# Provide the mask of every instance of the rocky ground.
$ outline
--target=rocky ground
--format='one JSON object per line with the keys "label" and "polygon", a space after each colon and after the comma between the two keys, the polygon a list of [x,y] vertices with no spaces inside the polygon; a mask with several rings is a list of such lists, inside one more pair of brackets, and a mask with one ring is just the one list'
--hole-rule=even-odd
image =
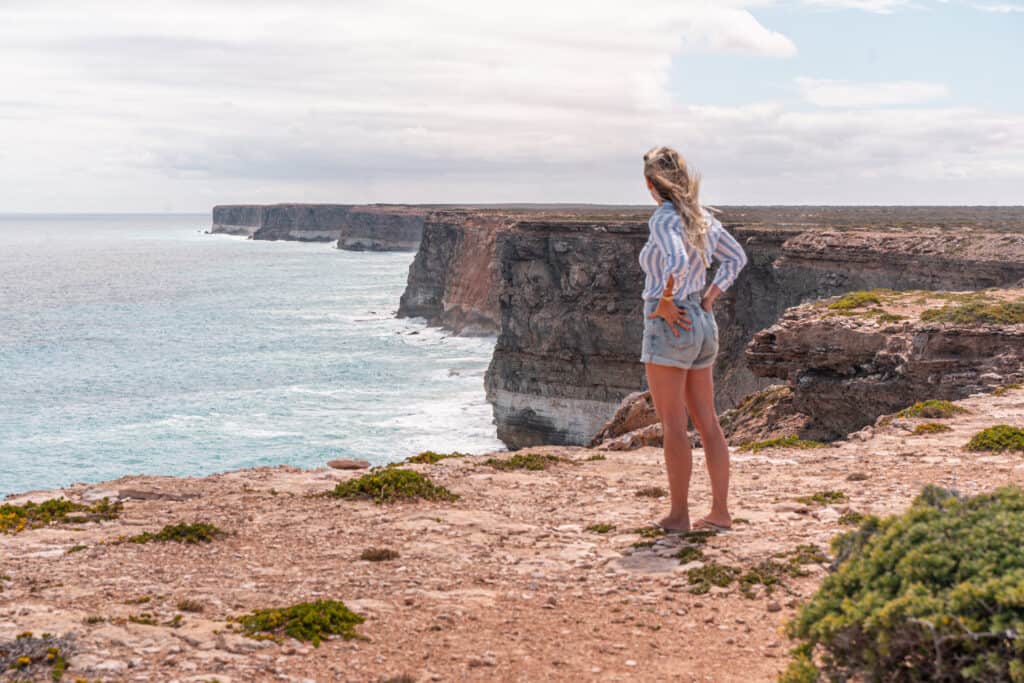
{"label": "rocky ground", "polygon": [[[943,420],[894,419],[825,448],[734,453],[734,531],[708,539],[701,559],[686,563],[674,557],[685,543],[677,537],[646,539],[634,531],[665,510],[665,499],[636,495],[645,488],[665,485],[660,449],[646,448],[625,452],[568,447],[527,448],[567,459],[542,471],[501,471],[485,463],[485,454],[411,466],[461,496],[457,501],[384,504],[310,496],[363,472],[261,468],[195,478],[141,476],[14,497],[9,504],[64,495],[79,502],[108,497],[124,500],[121,518],[107,522],[53,526],[0,536],[0,648],[24,631],[74,637],[64,681],[266,681],[505,680],[771,681],[784,668],[789,644],[781,628],[827,572],[826,562],[808,564],[806,577],[789,577],[771,594],[756,584],[748,598],[736,583],[694,595],[688,570],[716,563],[747,569],[764,560],[789,558],[797,547],[813,543],[826,550],[846,511],[885,514],[901,511],[926,482],[972,494],[1011,482],[1024,484],[1024,461],[1020,454],[980,455],[961,450],[973,433],[997,423],[1024,426],[1024,388],[959,401],[970,412]],[[340,599],[367,619],[357,629],[366,640],[330,639],[316,648],[303,642],[252,640],[228,629],[227,618],[258,609],[322,598]],[[230,534],[209,544],[111,543],[120,537],[159,529],[166,523],[210,521]],[[708,507],[708,485],[697,450],[692,502],[696,514]],[[802,503],[795,499],[826,491],[842,491],[849,500],[832,504]],[[395,549],[400,557],[382,563],[360,560],[360,553],[375,546]],[[952,431],[912,436],[911,427],[925,421],[945,422]],[[598,524],[615,525],[604,534],[587,528]],[[12,671],[0,680],[21,680]]]}

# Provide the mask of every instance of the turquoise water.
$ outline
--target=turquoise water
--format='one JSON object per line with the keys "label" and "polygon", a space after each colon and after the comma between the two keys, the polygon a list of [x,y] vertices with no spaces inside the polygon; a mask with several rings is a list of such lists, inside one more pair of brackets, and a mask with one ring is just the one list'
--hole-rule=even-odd
{"label": "turquoise water", "polygon": [[394,318],[413,253],[342,252],[331,245],[256,241],[204,233],[208,216],[0,216],[0,494],[103,480],[136,473],[196,475],[249,466],[283,464],[314,468],[332,457],[362,457],[379,464],[427,449],[473,451],[500,450],[482,379],[495,341],[494,337],[462,338],[424,325],[424,320]]}

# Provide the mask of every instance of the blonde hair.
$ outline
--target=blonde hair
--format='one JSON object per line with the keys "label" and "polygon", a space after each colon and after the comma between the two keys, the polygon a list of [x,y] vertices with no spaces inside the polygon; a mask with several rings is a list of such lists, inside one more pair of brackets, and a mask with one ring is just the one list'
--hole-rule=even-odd
{"label": "blonde hair", "polygon": [[651,182],[661,199],[671,201],[681,218],[684,237],[699,253],[705,268],[711,267],[708,252],[708,235],[710,227],[699,202],[700,175],[688,168],[682,156],[674,149],[664,146],[652,147],[644,156],[644,174]]}

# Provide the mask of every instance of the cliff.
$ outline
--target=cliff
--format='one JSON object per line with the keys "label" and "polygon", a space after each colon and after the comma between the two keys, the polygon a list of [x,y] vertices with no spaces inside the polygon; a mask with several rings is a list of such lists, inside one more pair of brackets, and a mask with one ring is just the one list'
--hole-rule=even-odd
{"label": "cliff", "polygon": [[409,270],[406,290],[401,294],[397,317],[425,317],[429,324],[443,326],[465,335],[495,335],[499,328],[498,305],[498,268],[494,258],[496,237],[510,222],[509,214],[499,211],[451,209],[432,211],[424,220],[420,244]]}
{"label": "cliff", "polygon": [[[413,500],[385,503],[323,496],[360,473],[326,469],[258,468],[197,477],[138,476],[17,496],[3,502],[14,505],[60,497],[88,506],[104,498],[122,506],[111,519],[60,522],[0,535],[0,663],[14,665],[0,681],[57,679],[42,636],[53,633],[67,667],[62,680],[314,681],[449,680],[484,681],[678,680],[681,672],[714,673],[716,681],[750,683],[777,680],[792,646],[783,627],[829,575],[830,541],[860,515],[901,513],[927,482],[975,495],[1005,484],[1024,485],[1020,453],[966,453],[963,444],[992,423],[1024,424],[1024,388],[958,401],[964,412],[944,421],[948,431],[915,435],[893,420],[866,438],[813,449],[787,448],[732,455],[732,532],[708,537],[657,536],[647,523],[667,510],[662,450],[645,447],[627,454],[556,445],[531,451],[556,457],[541,470],[512,469],[507,452],[448,458],[433,464],[405,464],[460,497],[455,500]],[[247,638],[236,619],[249,613],[317,600],[338,600],[362,618],[353,640],[329,635],[318,646],[286,636]],[[213,524],[224,533],[205,542],[181,543],[159,538],[162,527],[184,522]],[[711,494],[696,451],[691,496],[694,514],[704,513]],[[145,532],[158,537],[147,542],[123,542]],[[714,570],[716,586],[705,579]]]}
{"label": "cliff", "polygon": [[368,205],[352,207],[342,219],[337,247],[341,249],[360,251],[416,251],[421,241],[425,219],[430,209],[418,207]]}
{"label": "cliff", "polygon": [[992,289],[981,292],[863,292],[799,306],[786,312],[777,324],[756,334],[746,350],[747,364],[756,375],[785,380],[792,395],[792,411],[808,419],[801,432],[814,438],[835,439],[875,422],[878,417],[924,400],[953,400],[1024,380],[1024,289]]}
{"label": "cliff", "polygon": [[212,224],[210,232],[215,233],[250,236],[259,229],[262,221],[262,206],[250,205],[219,205],[212,208]]}
{"label": "cliff", "polygon": [[[539,443],[588,444],[628,394],[646,388],[642,366],[638,361],[641,335],[640,298],[643,276],[636,259],[647,235],[646,219],[637,218],[613,225],[606,220],[517,223],[499,235],[497,257],[501,270],[501,330],[486,380],[488,397],[493,403],[499,436],[511,449]],[[731,225],[728,210],[722,219],[745,248],[750,261],[733,286],[716,304],[721,349],[714,373],[719,410],[737,405],[744,396],[777,382],[777,378],[754,375],[743,351],[755,333],[772,325],[786,309],[799,303],[863,288],[924,289],[939,287],[966,289],[1011,285],[1024,278],[1024,234],[976,229],[806,230],[804,226]],[[592,330],[580,322],[580,307],[595,309]],[[596,308],[612,306],[599,315]]]}
{"label": "cliff", "polygon": [[352,207],[348,205],[322,204],[276,204],[263,207],[261,224],[259,229],[253,233],[253,240],[283,240],[317,242],[328,242],[337,241],[341,234],[342,225]]}

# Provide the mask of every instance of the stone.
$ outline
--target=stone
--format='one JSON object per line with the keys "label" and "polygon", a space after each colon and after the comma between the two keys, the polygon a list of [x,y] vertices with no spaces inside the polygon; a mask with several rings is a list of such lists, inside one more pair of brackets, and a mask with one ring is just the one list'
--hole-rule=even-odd
{"label": "stone", "polygon": [[369,461],[360,459],[341,458],[328,461],[327,464],[331,468],[343,470],[368,469],[371,465]]}

